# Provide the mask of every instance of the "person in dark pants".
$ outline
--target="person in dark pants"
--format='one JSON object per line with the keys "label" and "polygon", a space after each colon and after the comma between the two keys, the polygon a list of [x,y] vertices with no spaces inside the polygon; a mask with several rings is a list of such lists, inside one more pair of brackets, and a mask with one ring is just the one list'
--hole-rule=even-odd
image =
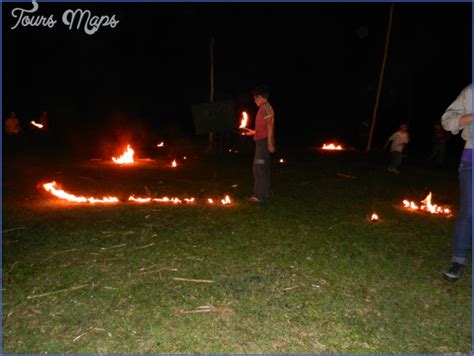
{"label": "person in dark pants", "polygon": [[472,84],[463,89],[456,99],[448,108],[441,118],[441,123],[444,129],[454,134],[462,132],[461,137],[465,140],[465,144],[459,167],[460,197],[460,206],[455,227],[452,258],[452,265],[447,271],[443,272],[443,277],[450,281],[455,281],[459,279],[471,253],[472,233]]}
{"label": "person in dark pants", "polygon": [[255,123],[255,130],[246,129],[246,135],[249,136],[253,135],[256,146],[253,164],[254,184],[254,195],[248,199],[250,202],[261,203],[267,202],[270,197],[270,153],[275,153],[274,126],[274,112],[272,107],[268,101],[269,95],[269,89],[265,86],[261,86],[254,89],[253,94],[254,100],[259,109],[256,116]]}
{"label": "person in dark pants", "polygon": [[434,123],[434,129],[432,141],[433,143],[433,150],[431,155],[427,161],[434,162],[438,166],[442,166],[444,163],[444,159],[446,146],[446,142],[448,141],[450,134],[444,130],[439,122]]}

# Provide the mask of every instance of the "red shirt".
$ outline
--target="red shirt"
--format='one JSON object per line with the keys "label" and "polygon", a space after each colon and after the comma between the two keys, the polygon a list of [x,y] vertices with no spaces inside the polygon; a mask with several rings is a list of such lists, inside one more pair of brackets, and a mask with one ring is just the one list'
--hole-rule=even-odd
{"label": "red shirt", "polygon": [[262,139],[267,138],[268,134],[267,127],[267,119],[274,117],[274,113],[273,109],[268,102],[261,105],[257,113],[255,121],[255,130],[254,141]]}

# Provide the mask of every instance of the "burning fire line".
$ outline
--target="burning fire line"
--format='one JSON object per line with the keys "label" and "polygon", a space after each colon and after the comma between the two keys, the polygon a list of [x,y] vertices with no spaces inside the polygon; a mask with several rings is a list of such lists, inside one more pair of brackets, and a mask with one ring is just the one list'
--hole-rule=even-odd
{"label": "burning fire line", "polygon": [[117,158],[114,157],[112,158],[113,162],[117,163],[118,164],[130,164],[135,162],[133,157],[134,155],[134,150],[129,146],[131,145],[127,145],[127,149],[126,150],[122,155]]}
{"label": "burning fire line", "polygon": [[[104,197],[100,199],[92,197],[87,198],[83,196],[78,196],[68,193],[61,189],[59,187],[55,181],[42,184],[44,190],[63,200],[76,203],[85,203],[96,204],[100,203],[105,204],[116,203],[120,202],[118,198],[112,196]],[[196,203],[196,199],[194,197],[181,199],[176,197],[150,198],[152,197],[136,197],[132,195],[128,199],[129,202],[144,204],[153,202],[156,203],[181,204],[192,204]],[[227,194],[223,199],[220,200],[221,205],[231,205],[232,201]],[[214,200],[208,197],[207,202],[210,204],[214,204]]]}
{"label": "burning fire line", "polygon": [[81,203],[89,203],[94,204],[99,203],[103,203],[107,204],[119,202],[118,198],[114,197],[104,197],[101,199],[99,199],[92,197],[87,198],[82,196],[76,196],[72,194],[66,192],[58,187],[56,182],[55,181],[43,184],[42,188],[59,198],[70,202]]}
{"label": "burning fire line", "polygon": [[342,146],[340,145],[336,145],[333,143],[329,143],[331,144],[323,144],[323,145],[322,149],[325,150],[343,150]]}
{"label": "burning fire line", "polygon": [[405,200],[402,201],[403,205],[406,209],[414,211],[419,210],[428,212],[432,214],[437,214],[450,215],[453,213],[452,212],[449,208],[436,205],[438,204],[432,204],[432,193],[430,192],[425,199],[421,201],[421,205],[420,206],[415,203],[416,202]]}

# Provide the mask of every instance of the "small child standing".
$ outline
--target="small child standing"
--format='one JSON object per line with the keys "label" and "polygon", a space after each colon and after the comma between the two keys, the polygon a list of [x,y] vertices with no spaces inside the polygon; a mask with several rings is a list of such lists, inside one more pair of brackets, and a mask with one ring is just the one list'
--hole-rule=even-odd
{"label": "small child standing", "polygon": [[391,146],[390,150],[391,154],[391,161],[387,170],[393,173],[399,174],[399,168],[402,162],[403,156],[403,152],[405,145],[409,143],[408,126],[405,124],[401,124],[399,130],[389,137],[389,138],[384,146],[384,150],[391,141]]}

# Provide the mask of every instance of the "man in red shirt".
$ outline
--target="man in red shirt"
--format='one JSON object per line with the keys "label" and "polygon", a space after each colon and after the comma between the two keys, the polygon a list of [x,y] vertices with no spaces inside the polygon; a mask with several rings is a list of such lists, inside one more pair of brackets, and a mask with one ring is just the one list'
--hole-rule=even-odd
{"label": "man in red shirt", "polygon": [[269,89],[265,86],[261,86],[254,89],[252,93],[256,104],[259,108],[255,121],[255,130],[247,129],[246,135],[250,136],[253,135],[256,146],[255,155],[253,164],[254,184],[254,195],[248,200],[252,202],[261,203],[266,202],[270,196],[270,153],[275,153],[274,124],[274,112],[272,107],[268,101],[269,95]]}

